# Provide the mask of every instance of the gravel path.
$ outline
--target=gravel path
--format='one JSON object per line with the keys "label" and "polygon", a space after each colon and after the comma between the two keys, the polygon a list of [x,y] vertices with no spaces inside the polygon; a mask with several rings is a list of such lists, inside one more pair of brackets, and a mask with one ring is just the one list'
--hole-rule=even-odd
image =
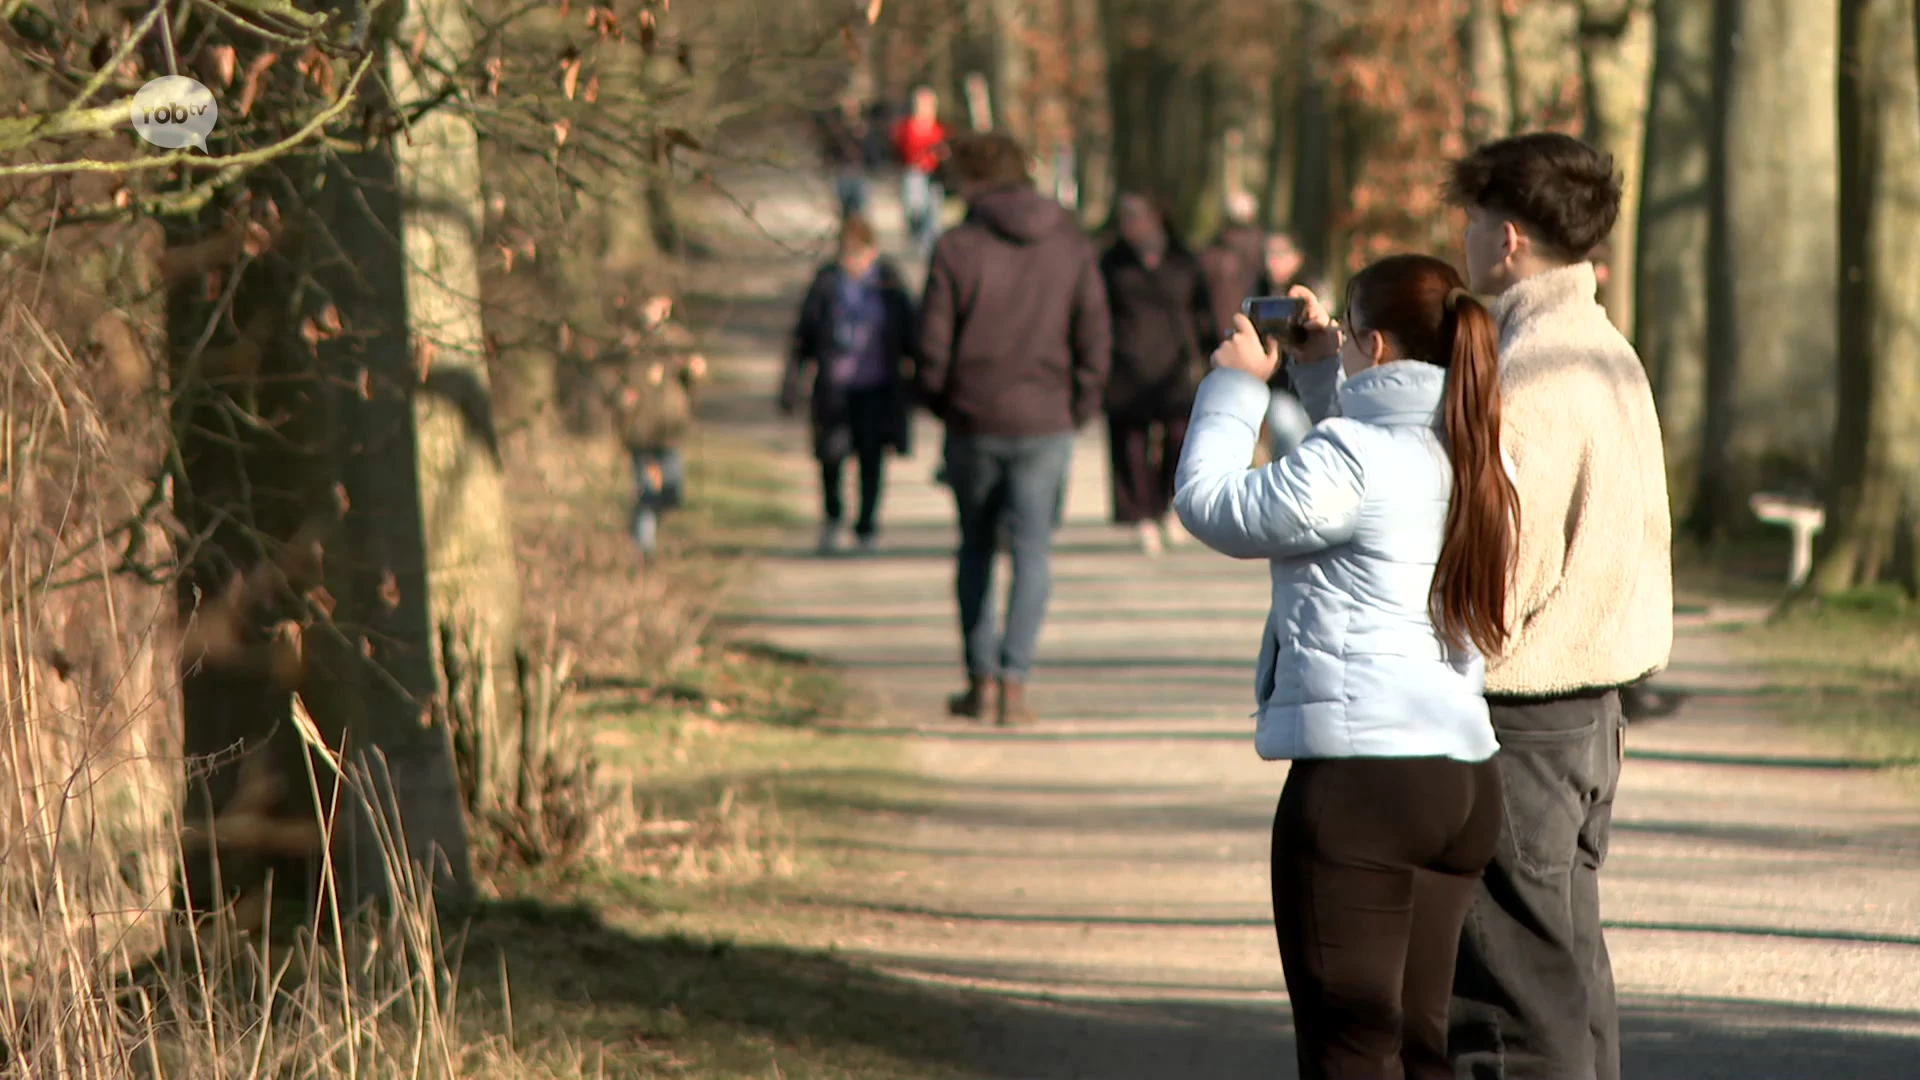
{"label": "gravel path", "polygon": [[[882,702],[881,723],[907,741],[924,777],[924,804],[910,833],[874,839],[926,871],[845,900],[873,907],[869,928],[846,946],[887,971],[988,992],[1007,1004],[977,1015],[978,1075],[1009,1078],[1292,1077],[1290,1030],[1265,889],[1268,831],[1285,766],[1261,763],[1251,750],[1250,679],[1267,592],[1264,568],[1191,549],[1149,561],[1105,523],[1105,448],[1092,432],[1077,445],[1066,524],[1056,544],[1054,598],[1031,694],[1043,723],[1009,734],[947,722],[939,704],[957,682],[958,646],[951,596],[952,504],[931,481],[940,439],[931,425],[920,428],[916,456],[891,468],[882,552],[865,558],[816,559],[801,534],[765,568],[748,632],[839,661]],[[1662,681],[1701,692],[1677,717],[1633,727],[1605,887],[1605,909],[1624,1008],[1627,1074],[1637,1080],[1920,1078],[1920,807],[1872,769],[1826,759],[1772,720],[1765,688],[1721,653],[1708,624],[1739,612],[1683,615],[1675,666]],[[735,365],[746,392],[716,410],[720,422],[776,452],[796,506],[812,511],[815,479],[800,429],[776,421],[767,405],[776,367],[769,348],[795,300],[803,265],[768,248],[764,303],[742,308],[734,327],[742,355],[757,337],[761,359]],[[746,193],[794,238],[824,228],[823,211],[787,184]],[[895,226],[881,191],[881,226]]]}

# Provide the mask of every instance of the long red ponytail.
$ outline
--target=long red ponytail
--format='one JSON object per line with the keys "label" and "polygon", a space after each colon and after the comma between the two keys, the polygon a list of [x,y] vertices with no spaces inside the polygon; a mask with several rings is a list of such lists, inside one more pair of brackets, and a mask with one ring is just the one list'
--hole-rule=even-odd
{"label": "long red ponytail", "polygon": [[1379,260],[1356,275],[1349,287],[1349,305],[1363,312],[1366,328],[1391,335],[1408,357],[1448,369],[1442,412],[1452,471],[1450,500],[1430,594],[1430,611],[1441,636],[1457,649],[1471,645],[1487,655],[1499,653],[1510,637],[1507,609],[1508,586],[1517,544],[1519,501],[1502,454],[1497,332],[1489,309],[1466,290],[1458,272],[1441,260],[1426,256],[1402,255]]}

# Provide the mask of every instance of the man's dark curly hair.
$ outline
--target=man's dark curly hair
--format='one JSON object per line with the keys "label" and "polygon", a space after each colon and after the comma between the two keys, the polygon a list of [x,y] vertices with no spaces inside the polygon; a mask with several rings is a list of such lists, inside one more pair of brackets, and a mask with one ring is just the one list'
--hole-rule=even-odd
{"label": "man's dark curly hair", "polygon": [[1505,216],[1522,228],[1545,253],[1571,263],[1585,259],[1608,238],[1618,217],[1622,192],[1612,156],[1572,137],[1556,133],[1530,133],[1490,142],[1452,163],[1445,187],[1446,200],[1458,207],[1476,207]]}

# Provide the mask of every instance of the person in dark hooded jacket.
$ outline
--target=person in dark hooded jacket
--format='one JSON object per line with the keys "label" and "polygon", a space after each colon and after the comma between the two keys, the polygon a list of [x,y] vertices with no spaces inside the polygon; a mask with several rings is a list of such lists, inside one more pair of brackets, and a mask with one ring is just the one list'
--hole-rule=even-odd
{"label": "person in dark hooded jacket", "polygon": [[1141,193],[1126,193],[1119,198],[1116,215],[1119,237],[1100,260],[1113,322],[1113,361],[1105,401],[1109,438],[1113,521],[1136,531],[1147,554],[1158,554],[1163,543],[1181,543],[1184,533],[1170,514],[1176,469],[1196,388],[1206,369],[1207,358],[1220,339],[1206,277],[1199,260],[1179,240],[1164,204]]}
{"label": "person in dark hooded jacket", "polygon": [[[1025,690],[1050,589],[1049,552],[1076,431],[1100,413],[1110,360],[1111,326],[1095,249],[1065,207],[1034,190],[1023,151],[1009,135],[993,133],[955,139],[949,165],[969,208],[964,223],[941,236],[933,250],[920,320],[918,381],[922,399],[946,427],[945,472],[957,506],[960,534],[955,581],[969,685],[948,702],[953,715],[979,719],[992,707],[1002,725],[1030,720]],[[996,631],[990,579],[1001,526],[1009,532],[1013,569],[1004,634]]]}

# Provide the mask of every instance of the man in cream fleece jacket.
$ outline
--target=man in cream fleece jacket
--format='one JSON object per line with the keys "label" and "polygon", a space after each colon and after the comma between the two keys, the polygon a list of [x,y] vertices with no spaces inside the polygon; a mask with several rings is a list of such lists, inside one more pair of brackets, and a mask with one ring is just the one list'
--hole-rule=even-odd
{"label": "man in cream fleece jacket", "polygon": [[[1447,186],[1448,200],[1466,210],[1468,278],[1475,291],[1490,295],[1500,334],[1503,448],[1512,460],[1520,504],[1520,532],[1508,610],[1514,631],[1504,655],[1489,658],[1486,681],[1505,789],[1506,828],[1468,916],[1459,953],[1449,1051],[1461,1080],[1619,1080],[1618,1019],[1610,962],[1601,929],[1598,888],[1625,742],[1620,689],[1666,666],[1672,642],[1671,526],[1661,436],[1650,386],[1636,354],[1596,300],[1597,282],[1588,255],[1608,236],[1618,215],[1620,191],[1610,157],[1566,135],[1532,133],[1485,145],[1454,164]],[[1293,365],[1295,384],[1314,419],[1330,414],[1340,365],[1318,362]]]}

